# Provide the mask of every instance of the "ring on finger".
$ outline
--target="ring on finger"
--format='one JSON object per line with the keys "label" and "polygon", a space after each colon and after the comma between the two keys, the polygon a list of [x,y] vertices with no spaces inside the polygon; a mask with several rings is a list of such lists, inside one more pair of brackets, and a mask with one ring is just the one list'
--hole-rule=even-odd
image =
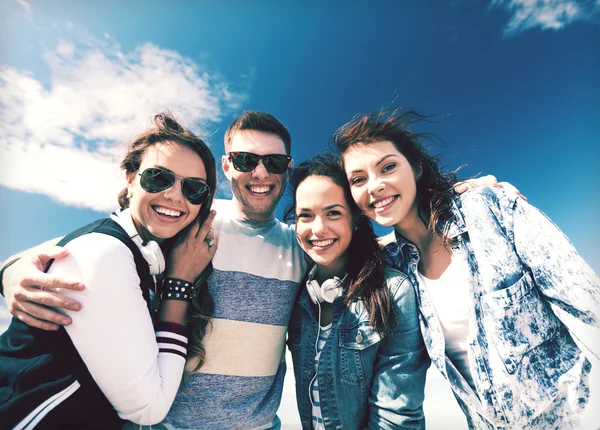
{"label": "ring on finger", "polygon": [[213,245],[214,247],[215,240],[212,238],[205,238],[205,240],[204,240],[207,244],[210,249]]}

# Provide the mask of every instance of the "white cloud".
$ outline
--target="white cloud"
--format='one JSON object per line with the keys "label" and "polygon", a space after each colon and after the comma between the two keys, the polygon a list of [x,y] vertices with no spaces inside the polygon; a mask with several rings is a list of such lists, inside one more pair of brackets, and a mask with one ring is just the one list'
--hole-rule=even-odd
{"label": "white cloud", "polygon": [[23,8],[25,13],[25,17],[29,20],[32,20],[32,8],[30,4],[27,1],[23,0],[16,0],[19,5]]}
{"label": "white cloud", "polygon": [[504,30],[506,35],[511,35],[521,31],[537,27],[546,30],[559,30],[571,23],[580,20],[587,20],[596,16],[600,10],[600,0],[593,2],[586,0],[492,0],[491,7],[500,7],[506,9],[511,13],[511,17]]}
{"label": "white cloud", "polygon": [[45,194],[65,203],[105,211],[115,208],[116,194],[123,186],[123,177],[117,170],[126,141],[145,128],[150,116],[169,108],[183,124],[205,138],[209,133],[203,126],[214,128],[224,115],[240,108],[244,95],[231,90],[224,79],[176,52],[147,43],[125,53],[107,34],[101,41],[81,32],[77,37],[61,40],[43,56],[51,72],[46,86],[29,72],[0,64],[0,157],[2,164],[0,171],[0,185],[19,190]]}

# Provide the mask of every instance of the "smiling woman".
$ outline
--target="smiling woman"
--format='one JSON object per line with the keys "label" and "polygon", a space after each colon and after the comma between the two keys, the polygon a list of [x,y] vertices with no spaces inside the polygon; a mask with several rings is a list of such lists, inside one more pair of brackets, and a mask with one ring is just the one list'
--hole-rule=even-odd
{"label": "smiling woman", "polygon": [[[210,209],[216,182],[216,168],[213,156],[204,142],[181,126],[170,115],[161,114],[154,116],[154,126],[135,137],[121,166],[125,170],[127,185],[118,197],[122,210],[70,233],[58,243],[69,251],[68,257],[53,262],[48,269],[49,274],[74,276],[85,284],[85,290],[61,293],[81,302],[82,310],[76,313],[68,312],[74,323],[53,332],[36,330],[15,318],[0,339],[0,428],[32,428],[38,425],[50,428],[121,428],[125,419],[141,424],[155,424],[165,417],[173,401],[181,380],[188,353],[187,320],[195,337],[202,336],[206,310],[193,306],[188,317],[188,304],[196,304],[203,285],[198,275],[210,271],[210,261],[216,248],[210,226],[215,213]],[[197,363],[202,361],[203,350],[196,338],[192,338],[189,355]],[[177,266],[177,257],[183,253],[192,253],[194,264],[183,268]],[[157,286],[155,280],[165,269],[164,253],[170,257],[167,277]]]}
{"label": "smiling woman", "polygon": [[318,156],[294,169],[290,182],[293,192],[292,205],[286,213],[286,218],[295,220],[297,241],[313,263],[294,307],[289,327],[289,345],[293,360],[298,407],[303,429],[345,428],[352,429],[375,428],[419,428],[424,425],[422,408],[426,370],[430,364],[419,329],[415,293],[406,276],[396,270],[384,268],[370,222],[360,212],[352,198],[344,172],[335,158]]}
{"label": "smiling woman", "polygon": [[341,156],[353,198],[365,215],[381,225],[395,227],[395,241],[385,247],[387,264],[406,273],[416,290],[423,335],[431,360],[446,379],[472,428],[580,428],[582,413],[588,404],[591,363],[600,357],[597,342],[589,342],[588,330],[600,328],[600,279],[579,255],[565,235],[542,213],[519,196],[506,193],[502,189],[483,187],[456,196],[452,187],[455,177],[438,166],[437,159],[427,153],[421,142],[422,135],[412,132],[408,126],[424,118],[413,111],[394,110],[357,116],[337,131],[334,142]]}

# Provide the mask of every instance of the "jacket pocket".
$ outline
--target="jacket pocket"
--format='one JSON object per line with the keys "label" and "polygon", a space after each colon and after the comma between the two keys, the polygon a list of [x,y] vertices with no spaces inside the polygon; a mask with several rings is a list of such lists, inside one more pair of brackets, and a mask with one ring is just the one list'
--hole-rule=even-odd
{"label": "jacket pocket", "polygon": [[492,340],[508,372],[512,374],[517,370],[525,354],[552,338],[556,333],[558,326],[556,319],[536,287],[530,274],[526,272],[516,283],[506,288],[486,294],[483,298],[486,325],[495,339]]}
{"label": "jacket pocket", "polygon": [[365,322],[361,322],[354,327],[348,329],[340,328],[339,347],[340,347],[342,380],[351,384],[369,386],[371,381],[375,359],[381,338],[380,334]]}

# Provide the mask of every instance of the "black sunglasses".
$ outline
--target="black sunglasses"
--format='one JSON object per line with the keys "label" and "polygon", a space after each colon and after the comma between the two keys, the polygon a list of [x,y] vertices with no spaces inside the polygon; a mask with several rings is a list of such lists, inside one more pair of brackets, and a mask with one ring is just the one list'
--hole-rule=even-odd
{"label": "black sunglasses", "polygon": [[267,171],[274,174],[283,174],[288,168],[292,157],[288,155],[278,154],[257,155],[257,154],[246,152],[229,152],[228,155],[230,161],[232,162],[235,169],[241,172],[249,172],[255,169],[261,159]]}
{"label": "black sunglasses", "polygon": [[[173,186],[177,177],[173,172],[162,168],[148,168],[139,174],[141,187],[146,191],[150,193],[156,193],[164,191]],[[182,194],[191,204],[196,205],[204,204],[210,195],[210,189],[205,180],[188,178],[181,178],[182,188]]]}

